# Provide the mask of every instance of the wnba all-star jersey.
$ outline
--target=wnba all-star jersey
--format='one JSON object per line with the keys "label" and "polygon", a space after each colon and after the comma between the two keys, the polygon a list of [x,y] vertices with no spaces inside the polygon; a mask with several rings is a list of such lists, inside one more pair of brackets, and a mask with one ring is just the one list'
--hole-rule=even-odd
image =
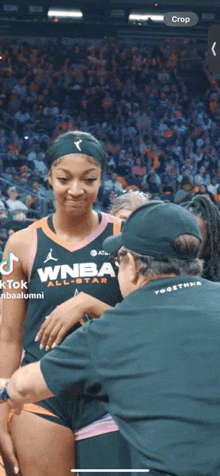
{"label": "wnba all-star jersey", "polygon": [[117,279],[117,269],[111,261],[109,255],[102,248],[102,244],[105,238],[121,231],[121,220],[107,214],[100,214],[100,222],[98,228],[85,240],[74,245],[58,237],[53,230],[52,216],[46,217],[33,224],[29,228],[33,235],[30,262],[29,289],[29,301],[23,336],[23,345],[25,352],[24,364],[41,359],[45,351],[39,349],[39,342],[35,342],[35,337],[46,317],[60,304],[82,291],[112,306],[122,300]]}

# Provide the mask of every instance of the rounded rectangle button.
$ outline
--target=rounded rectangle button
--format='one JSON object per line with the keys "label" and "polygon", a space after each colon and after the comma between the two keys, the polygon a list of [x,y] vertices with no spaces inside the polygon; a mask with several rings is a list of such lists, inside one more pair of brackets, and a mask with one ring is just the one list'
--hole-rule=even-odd
{"label": "rounded rectangle button", "polygon": [[213,73],[220,73],[220,24],[214,24],[210,26],[208,33],[208,65],[210,69]]}
{"label": "rounded rectangle button", "polygon": [[198,23],[199,19],[197,14],[193,12],[169,12],[164,15],[164,22],[167,26],[182,27],[190,27],[194,26]]}

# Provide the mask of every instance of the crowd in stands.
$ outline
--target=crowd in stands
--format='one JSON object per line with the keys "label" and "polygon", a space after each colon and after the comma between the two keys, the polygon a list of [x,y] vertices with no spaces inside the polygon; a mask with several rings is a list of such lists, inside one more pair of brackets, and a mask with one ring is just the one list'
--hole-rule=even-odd
{"label": "crowd in stands", "polygon": [[97,210],[108,211],[113,199],[125,190],[141,190],[153,198],[172,201],[179,204],[189,201],[195,194],[204,194],[217,204],[220,204],[220,88],[209,72],[206,61],[206,45],[195,40],[167,40],[155,46],[144,44],[132,44],[115,41],[78,41],[69,45],[59,40],[35,40],[27,41],[11,38],[0,43],[1,60],[0,85],[0,250],[4,245],[9,233],[54,210],[53,193],[47,182],[48,171],[45,161],[45,153],[52,139],[63,132],[77,129],[90,132],[101,141],[108,157],[108,165],[103,175]]}

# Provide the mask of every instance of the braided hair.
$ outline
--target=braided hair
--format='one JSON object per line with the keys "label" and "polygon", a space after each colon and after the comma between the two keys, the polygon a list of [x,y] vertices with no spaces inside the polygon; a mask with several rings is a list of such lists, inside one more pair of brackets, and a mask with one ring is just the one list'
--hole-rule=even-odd
{"label": "braided hair", "polygon": [[207,197],[203,195],[198,195],[193,197],[193,199],[187,205],[188,210],[203,220],[205,224],[207,233],[206,252],[205,256],[201,257],[204,261],[204,268],[202,277],[212,281],[220,281],[220,214],[216,205]]}

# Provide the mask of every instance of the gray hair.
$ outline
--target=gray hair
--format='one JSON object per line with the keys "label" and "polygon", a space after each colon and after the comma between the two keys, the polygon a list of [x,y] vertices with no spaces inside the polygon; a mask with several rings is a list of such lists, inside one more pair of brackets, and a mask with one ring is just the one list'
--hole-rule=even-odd
{"label": "gray hair", "polygon": [[184,259],[180,259],[165,257],[155,257],[147,255],[143,255],[132,251],[123,246],[119,249],[119,256],[125,256],[129,252],[134,257],[138,271],[141,275],[146,276],[150,276],[157,275],[155,276],[174,274],[180,277],[195,276],[201,276],[203,269],[203,260],[196,258]]}
{"label": "gray hair", "polygon": [[140,191],[134,191],[130,190],[132,191],[127,191],[114,199],[109,210],[109,213],[113,215],[119,211],[120,210],[125,209],[133,211],[135,209],[140,206],[149,202],[149,195],[146,194]]}

